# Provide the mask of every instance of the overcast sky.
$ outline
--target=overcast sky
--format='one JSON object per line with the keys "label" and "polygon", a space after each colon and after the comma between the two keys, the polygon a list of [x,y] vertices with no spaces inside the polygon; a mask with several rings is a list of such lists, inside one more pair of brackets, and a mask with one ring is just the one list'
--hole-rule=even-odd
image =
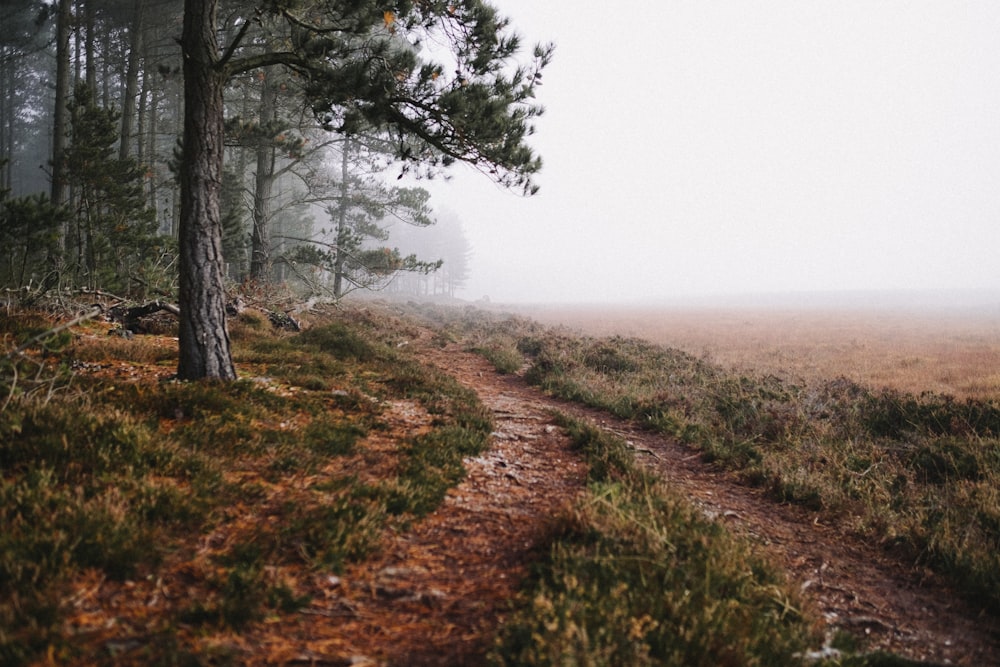
{"label": "overcast sky", "polygon": [[604,302],[757,292],[899,289],[1000,288],[1000,3],[996,0],[670,0],[622,5],[594,0],[494,0],[527,42],[554,41],[558,48],[538,97],[546,107],[533,143],[544,159],[540,193],[528,199],[500,190],[481,174],[458,168],[450,184],[429,183],[435,206],[457,213],[475,250],[465,299],[487,295],[495,302]]}

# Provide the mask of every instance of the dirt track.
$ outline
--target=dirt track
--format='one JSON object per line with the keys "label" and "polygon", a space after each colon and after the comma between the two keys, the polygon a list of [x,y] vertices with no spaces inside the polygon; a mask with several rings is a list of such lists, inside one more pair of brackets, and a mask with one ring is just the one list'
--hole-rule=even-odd
{"label": "dirt track", "polygon": [[[726,522],[731,529],[751,536],[797,579],[810,600],[820,609],[830,629],[841,628],[868,638],[867,647],[890,651],[914,659],[960,665],[1000,664],[997,620],[980,614],[933,575],[889,559],[878,547],[867,545],[835,526],[827,525],[802,508],[777,504],[701,461],[695,452],[665,438],[644,432],[606,414],[547,397],[517,377],[497,375],[485,361],[452,345],[445,349],[426,349],[425,358],[475,391],[494,414],[497,426],[494,449],[473,462],[469,476],[442,510],[442,517],[460,506],[481,503],[526,521],[543,521],[555,496],[567,494],[579,469],[566,450],[566,444],[547,416],[552,409],[571,414],[622,436],[636,448],[637,456],[710,514]],[[462,530],[491,529],[471,516]],[[521,560],[512,554],[503,557],[510,561]]]}
{"label": "dirt track", "polygon": [[[607,415],[545,396],[516,376],[498,375],[486,361],[454,344],[442,349],[431,344],[430,332],[411,342],[421,358],[474,390],[493,413],[496,428],[489,451],[465,463],[469,474],[437,510],[405,531],[388,536],[379,557],[347,568],[343,576],[316,582],[312,605],[290,625],[277,625],[251,641],[260,663],[455,667],[482,664],[492,639],[539,548],[546,543],[551,518],[584,490],[585,467],[553,419],[553,411],[565,412],[622,436],[635,447],[638,458],[655,469],[674,487],[734,530],[750,536],[800,583],[811,603],[819,609],[831,632],[838,627],[867,639],[864,647],[937,663],[976,666],[1000,664],[997,620],[980,615],[931,574],[907,568],[798,507],[779,505],[702,462],[695,452],[669,440],[640,431]],[[403,414],[396,428],[408,428]]]}

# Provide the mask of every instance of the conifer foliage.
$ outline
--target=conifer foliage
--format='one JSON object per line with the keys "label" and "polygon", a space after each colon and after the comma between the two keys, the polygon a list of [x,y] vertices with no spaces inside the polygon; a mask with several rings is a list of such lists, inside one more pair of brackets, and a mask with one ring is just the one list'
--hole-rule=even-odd
{"label": "conifer foliage", "polygon": [[103,288],[122,293],[130,292],[136,284],[148,286],[147,269],[164,247],[164,240],[157,237],[154,212],[147,207],[143,189],[142,172],[134,158],[118,158],[118,125],[121,115],[117,110],[101,108],[94,102],[91,90],[85,83],[80,83],[69,106],[71,129],[70,144],[63,157],[68,183],[76,192],[74,223],[67,233],[68,264],[80,278],[77,282],[92,288]]}
{"label": "conifer foliage", "polygon": [[[176,298],[180,308],[178,376],[184,379],[234,378],[224,310],[228,290],[238,283],[261,287],[278,280],[324,294],[340,295],[356,287],[382,288],[401,270],[414,280],[426,280],[444,254],[412,255],[386,240],[386,230],[401,219],[415,230],[435,220],[425,191],[392,178],[436,176],[457,162],[469,163],[501,185],[530,195],[541,161],[528,143],[541,109],[534,94],[553,51],[551,45],[524,51],[509,22],[485,0],[158,0],[155,4],[108,0],[13,0],[0,4],[0,274],[0,287],[99,288],[129,299]],[[354,146],[378,147],[371,163]],[[320,235],[324,208],[334,231]],[[338,178],[345,155],[353,177]]]}
{"label": "conifer foliage", "polygon": [[[543,110],[532,101],[543,68],[551,58],[552,47],[536,47],[529,66],[511,63],[520,48],[519,40],[492,6],[480,0],[403,2],[390,6],[371,1],[301,3],[294,0],[271,0],[251,10],[230,12],[227,25],[220,26],[216,0],[185,0],[182,42],[185,84],[184,160],[181,172],[180,281],[181,312],[179,377],[187,379],[235,377],[225,326],[220,202],[223,167],[225,81],[232,75],[282,65],[302,80],[304,98],[324,128],[348,135],[376,131],[393,142],[405,168],[434,171],[460,160],[477,165],[503,185],[534,192],[532,178],[542,163],[525,141],[533,131],[532,119]],[[223,29],[233,37],[220,48],[216,35]],[[423,45],[432,43],[440,58],[428,57]],[[254,40],[257,30],[267,26],[267,40]]]}

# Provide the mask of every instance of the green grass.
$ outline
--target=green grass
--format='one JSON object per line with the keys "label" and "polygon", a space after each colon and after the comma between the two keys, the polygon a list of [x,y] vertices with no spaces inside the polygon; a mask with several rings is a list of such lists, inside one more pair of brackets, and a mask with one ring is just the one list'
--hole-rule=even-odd
{"label": "green grass", "polygon": [[722,524],[703,515],[693,504],[637,464],[632,452],[621,438],[561,415],[560,421],[589,464],[587,495],[553,522],[547,553],[534,565],[534,571],[497,636],[489,664],[500,666],[580,666],[655,665],[663,667],[770,665],[816,665],[834,667],[914,667],[925,664],[882,652],[866,653],[856,638],[842,634],[826,639],[835,650],[829,658],[810,657],[824,642],[818,614],[801,598],[799,588],[743,538],[732,535]]}

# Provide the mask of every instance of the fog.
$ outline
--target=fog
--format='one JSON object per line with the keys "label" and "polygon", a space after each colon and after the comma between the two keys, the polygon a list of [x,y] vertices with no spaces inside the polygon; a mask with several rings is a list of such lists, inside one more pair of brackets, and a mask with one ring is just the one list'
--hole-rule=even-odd
{"label": "fog", "polygon": [[420,182],[432,192],[434,206],[459,216],[473,249],[470,279],[460,297],[510,303],[659,301],[708,296],[785,293],[1000,289],[1000,38],[1000,3],[995,0],[822,0],[695,0],[621,5],[590,1],[494,0],[524,38],[526,50],[541,40],[558,45],[538,98],[546,108],[532,142],[544,159],[537,196],[525,197],[497,188],[486,176],[467,168],[454,169],[452,180]]}

